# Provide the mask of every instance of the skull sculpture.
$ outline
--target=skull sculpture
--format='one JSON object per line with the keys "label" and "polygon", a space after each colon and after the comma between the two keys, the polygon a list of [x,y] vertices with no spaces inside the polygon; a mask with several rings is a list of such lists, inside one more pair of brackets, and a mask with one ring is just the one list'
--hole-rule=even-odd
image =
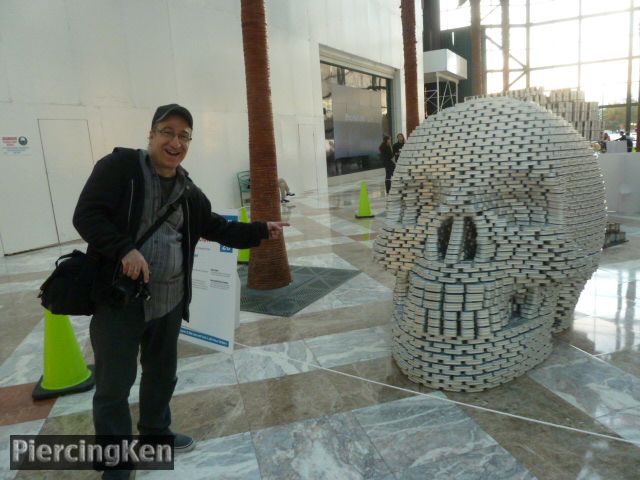
{"label": "skull sculpture", "polygon": [[603,180],[597,161],[587,142],[564,120],[535,104],[504,97],[471,100],[432,116],[413,132],[400,156],[387,202],[387,223],[374,244],[374,258],[398,276],[394,293],[393,354],[398,365],[412,380],[434,388],[461,391],[479,391],[499,385],[524,373],[547,358],[552,348],[551,334],[571,326],[574,306],[585,283],[595,271],[604,238],[606,218]]}

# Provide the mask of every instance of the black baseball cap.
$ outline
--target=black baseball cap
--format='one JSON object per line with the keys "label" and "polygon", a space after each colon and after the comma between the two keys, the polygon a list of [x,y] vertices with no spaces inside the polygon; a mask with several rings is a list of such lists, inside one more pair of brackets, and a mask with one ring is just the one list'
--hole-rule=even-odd
{"label": "black baseball cap", "polygon": [[156,111],[153,117],[152,122],[152,126],[170,116],[175,115],[182,117],[188,124],[191,129],[193,129],[193,119],[191,113],[184,107],[177,104],[169,104],[167,105],[159,106]]}

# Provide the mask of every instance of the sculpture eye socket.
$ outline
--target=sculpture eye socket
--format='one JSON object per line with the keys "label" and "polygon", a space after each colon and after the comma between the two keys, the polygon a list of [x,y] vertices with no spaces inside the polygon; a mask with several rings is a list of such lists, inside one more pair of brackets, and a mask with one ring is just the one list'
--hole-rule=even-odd
{"label": "sculpture eye socket", "polygon": [[477,232],[474,221],[472,217],[465,217],[464,220],[463,245],[463,260],[472,260],[475,258],[477,246]]}
{"label": "sculpture eye socket", "polygon": [[453,224],[453,218],[450,217],[443,221],[441,225],[438,229],[438,251],[439,259],[443,261],[446,256],[447,251],[451,235],[452,228]]}

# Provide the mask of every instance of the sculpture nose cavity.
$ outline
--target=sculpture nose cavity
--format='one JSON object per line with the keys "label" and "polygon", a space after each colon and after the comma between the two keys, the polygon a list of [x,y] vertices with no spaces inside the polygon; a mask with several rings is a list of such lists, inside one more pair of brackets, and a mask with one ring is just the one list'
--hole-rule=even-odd
{"label": "sculpture nose cavity", "polygon": [[439,260],[447,264],[454,264],[463,261],[470,261],[475,259],[477,247],[477,230],[473,216],[465,216],[463,217],[449,217],[443,220],[438,230],[438,256]]}

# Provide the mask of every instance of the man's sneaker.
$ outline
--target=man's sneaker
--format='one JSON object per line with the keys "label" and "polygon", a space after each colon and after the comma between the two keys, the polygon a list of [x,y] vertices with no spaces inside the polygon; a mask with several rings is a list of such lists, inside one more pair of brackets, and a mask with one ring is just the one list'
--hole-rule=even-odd
{"label": "man's sneaker", "polygon": [[180,453],[189,452],[195,448],[195,442],[192,437],[184,434],[178,433],[173,433],[174,437],[174,453]]}
{"label": "man's sneaker", "polygon": [[292,193],[290,192],[285,195],[289,196],[295,196],[295,193]]}
{"label": "man's sneaker", "polygon": [[284,197],[281,201],[281,203],[289,203],[290,201],[285,198]]}

